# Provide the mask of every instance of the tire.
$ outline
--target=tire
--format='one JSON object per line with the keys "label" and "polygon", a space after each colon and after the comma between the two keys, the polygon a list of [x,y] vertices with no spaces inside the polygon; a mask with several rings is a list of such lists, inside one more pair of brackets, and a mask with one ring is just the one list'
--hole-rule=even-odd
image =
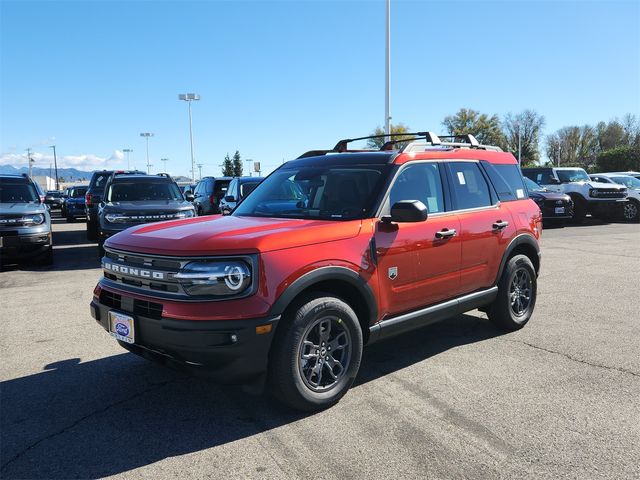
{"label": "tire", "polygon": [[97,225],[95,222],[90,222],[88,221],[86,225],[87,225],[86,236],[87,234],[87,240],[92,241],[94,242],[98,240],[98,236]]}
{"label": "tire", "polygon": [[98,243],[98,251],[97,249],[98,254],[98,258],[100,261],[105,254],[105,251],[103,246],[104,242],[100,241]]}
{"label": "tire", "polygon": [[531,260],[525,255],[514,255],[508,260],[498,285],[498,295],[487,311],[488,319],[498,327],[510,331],[514,331],[522,328],[529,320],[534,310],[537,294],[537,277]]}
{"label": "tire", "polygon": [[292,408],[303,411],[315,411],[327,408],[337,403],[346,393],[355,379],[360,366],[363,346],[363,335],[357,316],[351,307],[340,299],[324,293],[318,293],[304,298],[288,311],[278,327],[270,355],[267,378],[269,391],[276,399]]}
{"label": "tire", "polygon": [[628,222],[638,222],[640,219],[640,202],[633,200],[628,200],[626,204],[624,205],[622,213],[623,219]]}
{"label": "tire", "polygon": [[574,204],[573,211],[573,215],[571,219],[572,223],[579,224],[583,223],[585,219],[587,212],[587,206],[585,201],[580,197],[572,197]]}
{"label": "tire", "polygon": [[33,263],[34,265],[41,266],[49,266],[53,264],[53,249],[51,246],[47,251],[34,258]]}

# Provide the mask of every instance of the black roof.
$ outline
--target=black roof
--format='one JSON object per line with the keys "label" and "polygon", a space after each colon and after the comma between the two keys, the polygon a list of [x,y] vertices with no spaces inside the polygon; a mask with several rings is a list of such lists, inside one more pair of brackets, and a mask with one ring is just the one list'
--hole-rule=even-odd
{"label": "black roof", "polygon": [[126,181],[130,183],[133,182],[147,183],[151,180],[155,182],[162,183],[167,183],[165,182],[173,183],[173,179],[167,176],[156,175],[136,174],[119,174],[111,177],[111,182]]}
{"label": "black roof", "polygon": [[32,182],[30,178],[29,177],[25,175],[7,174],[0,174],[0,180],[1,180],[5,183],[23,183],[27,184]]}
{"label": "black roof", "polygon": [[284,168],[289,167],[316,166],[322,167],[327,166],[371,165],[383,165],[391,163],[392,158],[396,156],[398,152],[392,151],[374,151],[372,152],[352,152],[331,154],[331,153],[316,155],[318,156],[310,156],[289,161],[285,164]]}

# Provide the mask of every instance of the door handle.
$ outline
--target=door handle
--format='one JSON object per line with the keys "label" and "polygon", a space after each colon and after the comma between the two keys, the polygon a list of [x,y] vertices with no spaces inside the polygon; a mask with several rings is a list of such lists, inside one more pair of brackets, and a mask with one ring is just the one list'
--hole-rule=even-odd
{"label": "door handle", "polygon": [[495,231],[499,231],[505,228],[509,225],[509,222],[505,221],[500,221],[500,220],[494,223],[493,222],[492,229]]}
{"label": "door handle", "polygon": [[446,239],[454,237],[457,233],[455,229],[448,229],[446,228],[442,230],[437,232],[436,231],[435,237],[438,239]]}

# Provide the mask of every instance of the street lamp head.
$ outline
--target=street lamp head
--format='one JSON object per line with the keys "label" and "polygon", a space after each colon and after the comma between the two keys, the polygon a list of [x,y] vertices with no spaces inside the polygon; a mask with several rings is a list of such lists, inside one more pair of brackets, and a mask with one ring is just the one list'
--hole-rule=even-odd
{"label": "street lamp head", "polygon": [[155,135],[152,133],[148,132],[147,132],[140,133],[140,136],[143,137],[152,137]]}
{"label": "street lamp head", "polygon": [[133,150],[128,148],[124,148],[122,151],[125,153],[129,153],[133,152]]}
{"label": "street lamp head", "polygon": [[178,96],[179,100],[188,101],[192,101],[192,100],[196,101],[201,99],[199,94],[191,93],[188,93],[184,94],[179,94]]}

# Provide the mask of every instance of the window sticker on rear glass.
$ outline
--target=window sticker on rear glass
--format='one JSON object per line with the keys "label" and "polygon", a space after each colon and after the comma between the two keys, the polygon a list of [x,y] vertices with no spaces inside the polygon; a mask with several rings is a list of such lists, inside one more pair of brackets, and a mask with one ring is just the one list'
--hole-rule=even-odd
{"label": "window sticker on rear glass", "polygon": [[461,185],[465,185],[466,183],[465,176],[464,178],[464,173],[459,171],[457,174],[458,180]]}
{"label": "window sticker on rear glass", "polygon": [[522,189],[517,189],[516,191],[516,195],[518,199],[524,198],[524,190]]}

